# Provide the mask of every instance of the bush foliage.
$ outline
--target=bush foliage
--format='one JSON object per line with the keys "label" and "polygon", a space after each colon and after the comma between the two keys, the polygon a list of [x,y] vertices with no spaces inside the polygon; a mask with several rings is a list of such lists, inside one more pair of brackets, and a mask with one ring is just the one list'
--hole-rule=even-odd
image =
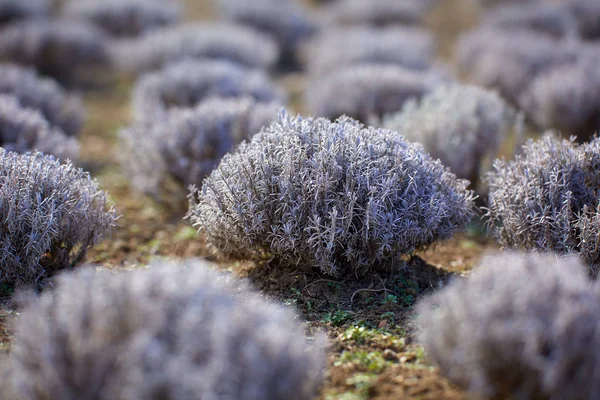
{"label": "bush foliage", "polygon": [[424,346],[428,357],[438,365],[443,373],[456,383],[482,398],[509,398],[517,400],[542,399],[596,399],[600,393],[598,353],[594,350],[599,344],[600,290],[592,287],[580,262],[573,258],[559,259],[552,255],[516,254],[486,256],[470,276],[454,281],[450,286],[427,299],[417,306],[420,343]]}
{"label": "bush foliage", "polygon": [[79,147],[75,138],[69,138],[59,129],[50,126],[40,113],[36,110],[22,107],[15,97],[8,95],[0,95],[0,146],[6,150],[21,153],[31,152],[37,150],[46,154],[51,154],[63,160],[68,159],[76,161],[78,157]]}
{"label": "bush foliage", "polygon": [[405,104],[402,111],[386,119],[384,126],[389,129],[397,131],[409,140],[421,143],[434,158],[438,158],[458,176],[476,183],[479,177],[483,159],[486,155],[495,154],[504,137],[506,127],[507,107],[504,101],[494,92],[470,86],[453,85],[441,87],[424,96],[421,101],[411,100]]}
{"label": "bush foliage", "polygon": [[[241,141],[249,138],[264,126],[275,120],[276,111],[279,106],[275,103],[258,103],[250,98],[233,98],[229,99],[209,99],[199,104],[196,108],[172,111],[164,120],[148,124],[141,123],[123,131],[121,135],[123,144],[122,164],[126,173],[137,190],[157,196],[182,194],[188,185],[201,185],[203,180],[219,163],[222,157]],[[171,187],[169,181],[175,181],[175,193],[168,193]]]}
{"label": "bush foliage", "polygon": [[94,24],[109,35],[117,37],[128,37],[141,35],[155,29],[180,22],[181,18],[181,7],[174,1],[138,0],[105,0],[101,1],[91,0],[71,0],[63,8],[64,15],[71,18],[82,19]]}
{"label": "bush foliage", "polygon": [[273,66],[279,55],[276,42],[269,37],[250,28],[239,25],[224,23],[198,23],[174,26],[155,30],[139,38],[122,41],[112,47],[112,54],[115,65],[124,70],[139,73],[158,69],[170,63],[187,59],[219,59],[238,63],[251,68],[268,69]]}
{"label": "bush foliage", "polygon": [[22,19],[36,17],[43,17],[48,15],[51,8],[51,4],[50,0],[0,0],[0,25],[10,23]]}
{"label": "bush foliage", "polygon": [[227,98],[248,96],[262,102],[282,101],[284,97],[282,90],[278,88],[264,72],[245,68],[227,61],[199,61],[189,60],[172,64],[157,72],[143,75],[138,81],[133,91],[133,112],[136,121],[162,120],[169,110],[177,108],[191,108],[208,98],[215,97]]}
{"label": "bush foliage", "polygon": [[362,274],[380,264],[392,263],[402,256],[449,237],[469,221],[473,207],[472,193],[466,190],[468,182],[459,180],[438,161],[433,159],[418,146],[409,143],[396,132],[366,127],[346,117],[333,122],[323,118],[309,119],[293,117],[282,111],[277,121],[224,157],[217,169],[205,180],[201,191],[192,194],[188,219],[205,234],[208,243],[224,255],[261,260],[265,256],[306,269],[318,268],[324,273],[336,276]]}
{"label": "bush foliage", "polygon": [[53,80],[37,76],[33,70],[10,64],[0,64],[0,94],[7,94],[15,97],[23,107],[30,108],[37,110],[47,119],[50,124],[59,128],[70,137],[78,134],[85,120],[85,111],[79,99],[69,94]]}
{"label": "bush foliage", "polygon": [[287,309],[270,304],[258,295],[250,292],[242,285],[209,270],[205,263],[188,261],[182,264],[153,265],[147,270],[116,274],[106,271],[94,271],[90,268],[62,276],[58,281],[56,290],[46,292],[38,299],[30,299],[15,326],[16,338],[11,350],[7,377],[2,383],[5,392],[10,392],[15,400],[61,399],[123,399],[174,400],[178,399],[303,400],[312,399],[319,385],[324,365],[322,340],[309,344],[300,325],[294,321],[294,314]]}
{"label": "bush foliage", "polygon": [[588,143],[577,145],[571,141],[563,140],[548,135],[538,141],[528,141],[514,161],[497,160],[488,178],[490,194],[487,216],[498,240],[503,246],[556,252],[560,254],[577,253],[591,266],[598,262],[600,255],[600,210],[599,206],[600,192],[600,139],[595,139]]}
{"label": "bush foliage", "polygon": [[38,283],[58,270],[72,267],[81,261],[89,248],[100,241],[111,229],[115,221],[115,214],[112,208],[108,208],[106,195],[99,190],[96,182],[91,179],[88,173],[75,167],[71,163],[61,164],[51,156],[45,156],[40,153],[21,155],[0,149],[0,212],[2,224],[0,243],[0,284],[9,286]]}

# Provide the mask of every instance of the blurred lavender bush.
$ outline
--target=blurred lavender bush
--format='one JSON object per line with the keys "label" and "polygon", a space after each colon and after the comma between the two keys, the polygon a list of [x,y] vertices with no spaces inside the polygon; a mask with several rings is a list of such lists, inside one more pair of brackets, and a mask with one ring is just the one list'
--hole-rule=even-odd
{"label": "blurred lavender bush", "polygon": [[303,43],[317,32],[317,24],[313,16],[303,4],[296,0],[255,0],[251,1],[227,0],[218,0],[217,2],[221,14],[225,19],[251,27],[271,37],[278,43],[283,64],[292,65],[297,62],[297,51]]}
{"label": "blurred lavender bush", "polygon": [[486,155],[494,155],[502,141],[506,130],[507,104],[494,92],[471,86],[451,85],[442,86],[423,97],[420,102],[413,100],[408,101],[399,113],[389,116],[384,122],[385,128],[397,131],[409,140],[423,144],[426,151],[434,158],[438,158],[460,178],[469,179],[473,185],[478,181],[483,159]]}
{"label": "blurred lavender bush", "polygon": [[224,157],[215,171],[205,180],[201,190],[190,195],[189,220],[204,233],[207,243],[223,255],[258,260],[269,257],[285,264],[296,265],[303,269],[319,268],[323,273],[338,277],[363,274],[375,267],[398,261],[400,257],[439,241],[449,238],[469,221],[473,210],[473,195],[466,189],[468,182],[459,179],[417,146],[408,142],[396,132],[364,126],[346,117],[333,122],[323,118],[305,119],[280,112],[277,121]]}
{"label": "blurred lavender bush", "polygon": [[543,128],[556,128],[568,135],[576,135],[579,141],[587,140],[600,131],[600,70],[598,66],[598,59],[588,59],[584,58],[580,61],[559,67],[543,74],[534,79],[527,91],[520,96],[520,105],[534,123]]}
{"label": "blurred lavender bush", "polygon": [[361,0],[338,0],[331,5],[327,11],[327,24],[358,25],[367,25],[379,27],[393,25],[418,25],[423,23],[431,7],[435,0],[371,0],[367,1]]}
{"label": "blurred lavender bush", "polygon": [[309,72],[314,75],[321,75],[329,73],[333,70],[359,64],[370,64],[397,65],[408,69],[423,70],[427,69],[432,65],[434,57],[434,44],[432,35],[427,31],[416,28],[397,27],[383,28],[361,27],[352,27],[348,28],[331,28],[315,38],[306,46],[304,58],[307,60]]}
{"label": "blurred lavender bush", "polygon": [[135,39],[121,41],[113,46],[111,52],[113,61],[120,69],[131,72],[140,73],[158,69],[170,63],[187,59],[217,59],[226,60],[254,68],[265,69],[271,68],[279,57],[277,44],[273,39],[250,28],[239,25],[224,23],[197,23],[159,29]]}
{"label": "blurred lavender bush", "polygon": [[136,84],[133,90],[133,112],[135,121],[160,121],[170,109],[193,107],[205,99],[212,97],[236,97],[249,96],[261,102],[282,101],[285,97],[283,92],[273,83],[267,74],[259,70],[254,70],[226,61],[187,60],[169,65],[160,71],[143,75]]}
{"label": "blurred lavender bush", "polygon": [[164,120],[151,123],[139,123],[121,132],[123,148],[122,155],[122,167],[136,189],[142,192],[165,198],[179,198],[184,201],[187,185],[201,185],[203,180],[219,163],[222,157],[241,141],[247,139],[274,120],[279,106],[277,103],[258,103],[250,98],[240,98],[222,99],[213,98],[200,103],[196,108],[176,110],[169,113]]}
{"label": "blurred lavender bush", "polygon": [[84,72],[93,67],[104,66],[109,62],[106,37],[92,25],[80,22],[56,19],[47,20],[27,20],[10,25],[0,31],[0,60],[8,61],[23,65],[35,67],[40,74],[51,76],[64,82],[71,83],[76,78],[78,73]]}
{"label": "blurred lavender bush", "polygon": [[115,213],[107,204],[107,198],[87,172],[75,167],[70,163],[62,164],[50,156],[45,156],[40,153],[21,155],[0,149],[0,209],[3,235],[0,239],[0,284],[11,287],[23,284],[39,284],[59,270],[72,267],[83,259],[87,251],[110,231],[115,222]]}
{"label": "blurred lavender bush", "polygon": [[59,128],[69,136],[76,136],[83,125],[85,117],[85,111],[81,102],[75,97],[69,94],[53,80],[39,77],[33,70],[10,64],[0,64],[0,94],[8,94],[14,96],[22,106],[38,110],[47,119],[49,123]]}
{"label": "blurred lavender bush", "polygon": [[556,38],[569,37],[574,37],[578,35],[578,31],[576,19],[568,12],[562,4],[556,4],[540,2],[526,2],[522,4],[513,2],[514,3],[505,4],[491,9],[487,12],[483,21],[483,25],[506,31],[528,30],[549,35]]}
{"label": "blurred lavender bush", "polygon": [[79,146],[75,138],[66,136],[59,128],[51,127],[41,114],[36,110],[22,107],[17,98],[10,95],[0,94],[0,145],[3,149],[20,153],[31,152],[37,150],[46,154],[50,154],[62,160],[69,159],[75,162],[78,158]]}
{"label": "blurred lavender bush", "polygon": [[418,339],[423,345],[429,358],[439,366],[443,374],[478,398],[527,400],[538,399],[593,400],[600,395],[598,354],[600,322],[600,290],[589,282],[580,262],[574,258],[558,258],[552,255],[508,253],[484,257],[480,264],[470,276],[455,280],[450,286],[421,302],[417,307],[418,323],[420,330]]}
{"label": "blurred lavender bush", "polygon": [[180,22],[182,11],[180,5],[173,1],[149,0],[71,0],[63,7],[63,15],[70,18],[82,19],[95,25],[109,35],[116,37],[129,37],[141,35],[155,29]]}
{"label": "blurred lavender bush", "polygon": [[116,273],[88,268],[59,277],[56,290],[44,292],[39,298],[29,297],[15,326],[16,338],[11,349],[2,386],[5,397],[17,400],[62,399],[121,399],[178,400],[182,399],[311,400],[320,385],[324,363],[323,339],[306,339],[303,329],[290,310],[270,304],[259,295],[248,291],[244,285],[210,270],[205,262],[189,261],[181,264],[167,263],[152,265],[146,270]]}
{"label": "blurred lavender bush", "polygon": [[320,117],[335,118],[346,115],[364,122],[379,119],[388,114],[399,111],[407,100],[421,97],[440,84],[448,82],[448,78],[442,74],[435,71],[413,71],[394,65],[355,65],[337,70],[322,76],[314,77],[309,84],[306,94],[306,103],[312,114]]}
{"label": "blurred lavender bush", "polygon": [[0,25],[7,24],[22,19],[37,17],[45,17],[50,13],[51,7],[51,0],[0,0]]}
{"label": "blurred lavender bush", "polygon": [[471,31],[461,37],[458,47],[458,59],[459,65],[469,80],[476,84],[498,90],[501,95],[515,104],[533,79],[543,73],[559,66],[573,62],[577,58],[578,49],[544,35],[538,33],[523,31],[502,32],[495,30],[484,29]]}
{"label": "blurred lavender bush", "polygon": [[552,251],[561,254],[578,253],[594,270],[600,256],[600,210],[599,206],[600,192],[600,139],[595,139],[588,143],[577,145],[571,141],[558,139],[550,135],[546,135],[539,141],[528,141],[514,161],[497,160],[487,179],[489,183],[489,196],[487,216],[497,238],[502,245],[508,247],[518,247],[530,250]]}

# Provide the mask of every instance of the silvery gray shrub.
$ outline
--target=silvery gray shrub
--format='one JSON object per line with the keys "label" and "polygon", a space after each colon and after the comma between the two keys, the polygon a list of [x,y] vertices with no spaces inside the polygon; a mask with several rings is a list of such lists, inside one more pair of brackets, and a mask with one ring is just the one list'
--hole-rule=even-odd
{"label": "silvery gray shrub", "polygon": [[70,18],[81,19],[92,23],[101,29],[107,34],[116,37],[126,37],[137,36],[158,28],[181,22],[182,14],[180,5],[176,1],[144,0],[71,0],[63,7],[63,15]]}
{"label": "silvery gray shrub", "polygon": [[436,71],[414,71],[395,65],[377,65],[360,65],[348,66],[324,75],[313,77],[306,91],[306,103],[311,113],[320,117],[335,118],[344,115],[366,122],[400,110],[405,102],[412,98],[419,98],[433,89],[437,85],[447,82],[448,78]]}
{"label": "silvery gray shrub", "polygon": [[236,97],[249,96],[261,102],[284,101],[284,92],[274,84],[266,73],[262,71],[249,69],[237,64],[226,61],[214,60],[187,60],[168,65],[162,70],[157,72],[144,74],[138,81],[133,90],[133,113],[136,121],[147,121],[164,119],[165,115],[170,109],[181,108],[190,108],[211,97]]}
{"label": "silvery gray shrub", "polygon": [[563,42],[557,41],[548,36],[539,33],[523,31],[502,31],[486,29],[478,29],[465,34],[460,38],[458,46],[458,60],[459,66],[471,82],[486,87],[496,89],[505,98],[516,104],[521,95],[535,77],[558,66],[573,62],[577,57],[578,49]]}
{"label": "silvery gray shrub", "polygon": [[379,27],[389,25],[417,25],[423,23],[433,2],[430,0],[371,0],[367,1],[361,0],[338,0],[331,5],[327,11],[327,18],[330,24],[355,25],[369,25]]}
{"label": "silvery gray shrub", "polygon": [[50,79],[39,77],[33,70],[15,65],[0,63],[0,94],[8,94],[14,96],[22,106],[38,110],[47,119],[50,124],[59,128],[70,137],[78,134],[85,120],[85,111],[80,100],[69,94],[54,81]]}
{"label": "silvery gray shrub", "polygon": [[[249,138],[263,127],[275,120],[278,103],[258,103],[251,98],[236,98],[224,99],[214,98],[203,101],[196,108],[175,110],[166,115],[164,120],[151,123],[139,123],[121,132],[122,144],[122,165],[136,190],[159,197],[180,197],[185,201],[186,188],[190,185],[201,185],[204,178],[209,175],[218,164],[223,156],[243,140]],[[174,189],[177,193],[167,193]],[[172,180],[176,185],[169,185]]]}
{"label": "silvery gray shrub", "polygon": [[398,65],[409,69],[420,70],[428,69],[432,65],[435,54],[433,37],[429,32],[417,28],[399,27],[377,28],[364,26],[357,27],[333,28],[326,30],[312,40],[305,50],[309,70],[311,74],[322,75],[330,72],[335,69],[358,64],[385,64]]}
{"label": "silvery gray shrub", "polygon": [[7,381],[1,382],[6,391],[12,391],[15,400],[64,399],[158,400],[207,399],[272,400],[311,400],[321,383],[324,366],[324,341],[320,336],[309,338],[291,310],[270,303],[260,295],[249,291],[245,285],[210,269],[210,264],[202,261],[187,261],[182,263],[164,262],[127,272],[115,273],[90,267],[59,277],[56,290],[44,292],[39,298],[29,298],[14,328],[16,335],[8,361]]}
{"label": "silvery gray shrub", "polygon": [[138,73],[159,69],[167,64],[186,59],[215,59],[226,60],[244,65],[251,68],[268,69],[274,65],[279,56],[277,44],[273,39],[250,28],[238,24],[205,22],[201,23],[180,25],[158,29],[138,38],[120,41],[112,47],[111,52],[114,64],[123,70]]}
{"label": "silvery gray shrub", "polygon": [[546,34],[556,38],[569,37],[576,37],[578,34],[577,23],[575,19],[562,4],[556,4],[540,2],[526,2],[522,4],[516,3],[503,4],[500,6],[492,8],[487,12],[483,21],[484,25],[507,31],[528,30]]}
{"label": "silvery gray shrub", "polygon": [[397,131],[409,140],[421,143],[429,154],[434,158],[438,158],[460,178],[469,179],[474,185],[479,178],[483,157],[495,154],[504,137],[508,112],[506,103],[494,92],[472,86],[449,85],[442,86],[427,94],[420,101],[412,100],[407,102],[399,113],[389,116],[384,122],[385,128]]}
{"label": "silvery gray shrub", "polygon": [[579,33],[584,39],[597,40],[600,36],[600,3],[594,0],[566,0],[565,5],[568,10],[575,18],[577,22]]}
{"label": "silvery gray shrub", "polygon": [[107,41],[105,36],[97,29],[93,25],[82,22],[57,19],[35,19],[22,21],[9,25],[0,31],[0,59],[23,65],[32,66],[41,74],[50,76],[63,81],[70,82],[76,77],[77,73],[92,67],[104,66],[108,61]]}
{"label": "silvery gray shrub", "polygon": [[227,20],[242,24],[255,29],[271,37],[278,43],[283,61],[295,61],[299,46],[312,36],[317,30],[317,24],[309,10],[299,0],[255,0],[250,2],[235,0],[217,0],[221,16]]}
{"label": "silvery gray shrub", "polygon": [[537,141],[530,140],[523,147],[522,153],[512,161],[496,160],[493,170],[487,178],[489,185],[489,195],[487,216],[497,239],[503,246],[555,252],[560,254],[577,253],[594,269],[600,258],[600,210],[599,206],[600,192],[600,138],[580,145],[568,140],[561,140],[551,135],[547,135]]}
{"label": "silvery gray shrub", "polygon": [[201,190],[190,194],[190,207],[188,218],[205,236],[208,244],[222,255],[257,260],[268,258],[304,269],[318,268],[323,273],[338,277],[363,274],[371,269],[396,262],[404,255],[450,237],[468,222],[473,212],[473,195],[466,188],[469,182],[458,179],[437,160],[432,159],[420,146],[410,143],[396,132],[371,127],[366,128],[357,121],[344,117],[332,122],[326,119],[294,117],[281,110],[278,120],[224,157],[220,164],[204,182]]}
{"label": "silvery gray shrub", "polygon": [[63,269],[72,267],[83,259],[87,251],[110,231],[116,221],[115,213],[109,205],[105,194],[99,190],[97,183],[91,179],[89,174],[69,163],[62,164],[53,157],[37,153],[21,155],[0,148],[0,212],[3,234],[0,240],[0,284],[12,287],[24,284],[39,284],[46,278]]}
{"label": "silvery gray shrub", "polygon": [[72,137],[67,137],[59,128],[51,127],[41,114],[37,110],[23,107],[14,96],[0,94],[0,147],[6,150],[21,153],[31,152],[37,150],[46,154],[50,154],[62,160],[70,159],[75,162],[78,158],[79,148],[77,140]]}
{"label": "silvery gray shrub", "polygon": [[540,399],[591,400],[600,397],[600,362],[598,350],[600,346],[600,290],[589,282],[582,264],[575,258],[560,258],[550,255],[508,253],[486,256],[470,276],[454,280],[448,287],[421,302],[417,307],[419,331],[418,340],[424,346],[427,356],[440,367],[443,374],[479,398],[510,398],[516,400]]}
{"label": "silvery gray shrub", "polygon": [[534,123],[543,128],[555,128],[566,134],[575,135],[580,140],[586,140],[600,131],[600,71],[598,67],[598,60],[583,60],[556,68],[537,77],[531,84],[526,92],[521,95],[520,105]]}
{"label": "silvery gray shrub", "polygon": [[0,0],[0,25],[10,23],[22,19],[36,17],[45,17],[50,13],[51,7],[51,2],[48,0]]}

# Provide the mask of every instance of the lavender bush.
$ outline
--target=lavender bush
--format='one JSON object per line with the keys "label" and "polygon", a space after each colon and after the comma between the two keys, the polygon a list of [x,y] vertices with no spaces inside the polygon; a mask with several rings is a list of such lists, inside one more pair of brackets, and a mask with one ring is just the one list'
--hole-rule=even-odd
{"label": "lavender bush", "polygon": [[569,37],[573,37],[577,35],[577,24],[575,18],[567,11],[563,5],[540,2],[527,2],[523,4],[515,3],[499,6],[488,11],[483,22],[484,25],[507,31],[528,30],[549,35],[556,38]]}
{"label": "lavender bush", "polygon": [[450,286],[422,302],[417,308],[420,328],[419,341],[423,344],[429,358],[437,364],[446,376],[479,398],[509,398],[517,400],[542,399],[588,400],[595,399],[600,395],[600,360],[598,356],[600,321],[600,290],[591,287],[580,262],[573,258],[560,259],[552,255],[537,255],[506,254],[485,257],[478,268],[469,277],[454,281]]}
{"label": "lavender bush", "polygon": [[274,103],[258,103],[250,98],[208,99],[193,109],[176,110],[168,114],[163,121],[158,121],[152,124],[138,124],[121,132],[123,145],[122,162],[123,168],[137,190],[157,196],[185,198],[187,185],[201,185],[203,180],[219,163],[222,157],[241,141],[247,139],[274,120],[278,105]]}
{"label": "lavender bush", "polygon": [[434,42],[431,34],[424,30],[413,28],[392,27],[388,28],[352,27],[350,28],[340,28],[327,30],[313,40],[307,48],[305,58],[307,59],[309,71],[314,75],[323,75],[336,69],[359,64],[388,64],[401,66],[409,69],[420,70],[428,69],[432,65],[434,57]]}
{"label": "lavender bush", "polygon": [[182,264],[166,263],[151,266],[146,270],[118,274],[88,269],[62,276],[58,281],[56,290],[47,291],[38,299],[30,299],[15,326],[16,338],[7,361],[9,370],[2,386],[18,400],[58,399],[124,399],[171,400],[178,399],[311,400],[320,384],[324,363],[322,339],[308,340],[290,310],[269,303],[257,294],[249,292],[246,287],[209,269],[207,263],[189,261]]}
{"label": "lavender bush", "polygon": [[18,64],[34,66],[40,74],[51,76],[63,81],[71,82],[76,76],[78,72],[84,71],[88,68],[104,65],[108,62],[107,42],[105,36],[93,26],[82,22],[53,19],[46,20],[27,20],[9,25],[0,32],[0,60],[7,60]]}
{"label": "lavender bush", "polygon": [[543,128],[556,128],[567,134],[576,135],[579,140],[586,140],[600,131],[600,71],[596,60],[581,60],[581,61],[559,67],[537,77],[531,84],[529,88],[520,98],[520,105],[534,123]]}
{"label": "lavender bush", "polygon": [[558,139],[548,134],[542,140],[535,141],[530,140],[523,148],[522,154],[513,161],[496,160],[494,170],[488,175],[489,189],[489,206],[487,216],[498,240],[503,246],[552,251],[561,254],[578,253],[594,270],[600,256],[599,236],[600,218],[599,198],[600,200],[600,139],[595,139],[588,143],[577,145],[571,141]]}
{"label": "lavender bush", "polygon": [[521,31],[509,32],[502,32],[495,30],[475,30],[464,35],[459,41],[458,58],[459,65],[469,80],[479,85],[496,89],[504,97],[516,104],[519,98],[530,82],[537,76],[556,67],[573,62],[576,58],[577,50],[562,42],[558,42],[545,35],[537,33]]}
{"label": "lavender bush", "polygon": [[0,25],[10,23],[22,19],[36,17],[43,17],[48,15],[51,8],[50,0],[0,0]]}
{"label": "lavender bush", "polygon": [[113,47],[111,51],[114,63],[122,70],[139,73],[159,69],[167,64],[186,59],[218,59],[230,61],[254,68],[267,69],[273,66],[279,55],[276,43],[270,38],[244,26],[224,23],[201,23],[182,25],[155,30],[139,38],[121,41]]}
{"label": "lavender bush", "polygon": [[85,111],[80,101],[60,87],[54,80],[38,77],[33,70],[20,67],[16,65],[0,63],[0,94],[8,94],[14,96],[22,106],[38,110],[47,119],[49,123],[59,128],[69,136],[75,136],[80,130],[85,120]]}
{"label": "lavender bush", "polygon": [[135,121],[162,120],[170,109],[193,107],[205,99],[212,97],[236,97],[249,96],[261,102],[269,102],[283,100],[284,94],[270,79],[266,74],[261,71],[247,69],[241,66],[225,61],[199,61],[189,60],[172,64],[157,72],[143,75],[138,81],[133,91],[133,112]]}
{"label": "lavender bush", "polygon": [[320,117],[335,118],[346,115],[364,122],[398,111],[408,99],[421,97],[438,85],[445,82],[447,78],[436,72],[413,71],[394,65],[357,65],[333,71],[329,74],[313,78],[306,92],[306,102],[311,113]]}
{"label": "lavender bush", "polygon": [[441,87],[424,96],[421,101],[411,100],[404,105],[402,111],[387,118],[384,123],[385,128],[397,131],[409,140],[421,143],[433,158],[438,158],[458,176],[476,183],[479,177],[483,159],[486,155],[495,154],[502,141],[506,129],[507,105],[495,92],[470,86],[451,85]]}
{"label": "lavender bush", "polygon": [[181,8],[177,2],[171,1],[139,0],[104,0],[100,2],[96,0],[71,0],[64,6],[63,13],[67,17],[85,20],[97,26],[107,34],[116,37],[126,37],[137,36],[158,28],[181,22]]}
{"label": "lavender bush", "polygon": [[600,3],[594,0],[566,0],[565,5],[568,10],[574,17],[576,19],[579,33],[583,38],[593,40],[600,38]]}
{"label": "lavender bush", "polygon": [[334,23],[348,25],[370,25],[379,27],[389,25],[413,25],[422,24],[432,4],[431,0],[372,0],[368,1],[360,0],[340,0],[333,3],[329,8],[327,12],[330,23]]}
{"label": "lavender bush", "polygon": [[79,147],[75,138],[68,137],[57,128],[52,128],[37,110],[22,107],[14,96],[0,95],[0,145],[4,150],[22,153],[38,150],[46,154],[51,154],[63,160],[67,159],[74,160],[78,158]]}
{"label": "lavender bush", "polygon": [[221,14],[225,19],[251,27],[271,37],[278,43],[283,61],[293,63],[296,59],[296,54],[300,45],[312,36],[317,31],[317,25],[309,11],[298,0],[256,0],[249,2],[234,0],[217,0]]}
{"label": "lavender bush", "polygon": [[98,189],[97,183],[90,178],[89,174],[75,167],[70,163],[62,164],[50,156],[45,156],[40,153],[21,155],[0,149],[0,209],[3,235],[0,239],[0,284],[10,286],[38,283],[59,270],[72,267],[83,259],[88,249],[98,242],[110,231],[115,221],[115,214],[112,208],[108,208],[105,194]]}
{"label": "lavender bush", "polygon": [[207,243],[224,255],[259,260],[269,257],[286,264],[297,265],[304,269],[318,268],[324,273],[338,277],[363,274],[376,266],[392,263],[402,256],[449,237],[469,221],[473,208],[472,192],[466,190],[468,181],[459,180],[438,161],[433,159],[418,146],[409,143],[396,132],[364,126],[346,116],[334,122],[321,118],[299,118],[280,112],[277,122],[264,129],[250,140],[239,145],[235,152],[225,156],[215,171],[205,180],[201,190],[190,195],[189,220],[204,233]]}

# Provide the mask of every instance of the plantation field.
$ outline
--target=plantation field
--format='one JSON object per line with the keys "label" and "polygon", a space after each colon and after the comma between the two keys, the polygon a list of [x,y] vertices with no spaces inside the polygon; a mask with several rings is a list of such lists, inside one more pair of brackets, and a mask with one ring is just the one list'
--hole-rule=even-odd
{"label": "plantation field", "polygon": [[[186,11],[133,35],[106,34],[106,60],[84,64],[96,35],[71,60],[63,46],[79,44],[58,10],[43,16],[56,25],[41,32],[39,42],[57,40],[24,62],[17,46],[10,47],[15,63],[31,65],[80,97],[86,114],[84,126],[70,138],[49,122],[12,127],[10,103],[0,82],[0,146],[21,153],[12,162],[26,171],[31,151],[52,144],[61,160],[48,157],[46,171],[22,177],[1,176],[0,211],[5,213],[2,261],[18,270],[0,273],[0,379],[0,392],[45,399],[53,393],[87,393],[118,393],[120,397],[161,398],[221,398],[245,389],[244,399],[279,399],[286,388],[303,387],[293,398],[311,397],[319,383],[317,350],[326,336],[324,376],[315,400],[514,398],[554,399],[547,392],[567,393],[574,399],[594,399],[598,355],[577,348],[571,340],[599,344],[600,285],[589,279],[600,266],[600,140],[596,135],[600,126],[600,7],[591,1],[424,0],[402,9],[398,3],[374,0],[371,9],[353,0],[290,0],[288,27],[260,0],[255,10],[235,0],[182,0]],[[47,199],[47,171],[64,171],[71,144],[80,144],[74,163],[99,183],[84,178]],[[54,201],[94,214],[87,232],[69,241],[87,220],[74,221],[74,211],[55,217]],[[200,271],[185,282],[187,260],[207,260],[225,276]],[[80,293],[97,284],[116,298],[105,300],[96,294],[76,302],[61,293]],[[92,3],[89,8],[121,29],[122,18]],[[131,0],[134,13],[170,13],[143,2]],[[5,195],[20,179],[31,180],[31,192]],[[43,206],[50,204],[48,230],[38,234]],[[42,334],[25,332],[20,343],[18,327],[39,326]],[[24,144],[20,137],[35,128],[39,136]],[[250,284],[250,295],[232,279],[229,274]],[[0,62],[6,62],[5,49],[0,35]],[[37,32],[23,29],[24,44]],[[288,379],[279,366],[288,363],[291,372]],[[118,218],[105,206],[105,192]],[[219,14],[215,2],[232,8]],[[116,303],[126,311],[105,312]],[[156,305],[138,304],[156,297]],[[46,238],[49,248],[36,246]]]}
{"label": "plantation field", "polygon": [[[390,270],[380,271],[358,280],[349,279],[337,281],[320,274],[299,274],[293,270],[244,262],[220,262],[223,268],[251,281],[253,286],[273,299],[298,309],[300,318],[308,322],[308,330],[324,330],[331,341],[325,382],[318,398],[326,400],[391,399],[405,398],[418,399],[463,399],[464,393],[444,379],[425,357],[422,348],[412,342],[412,305],[422,294],[433,289],[452,275],[468,272],[485,250],[493,250],[499,247],[482,234],[480,223],[474,222],[467,233],[421,253]],[[115,87],[84,97],[90,118],[82,136],[82,157],[85,167],[94,174],[116,203],[121,219],[111,238],[93,249],[88,256],[88,261],[117,268],[133,268],[156,257],[211,257],[198,233],[177,215],[167,219],[161,205],[133,191],[119,169],[116,158],[118,143],[116,139],[117,130],[129,122],[129,104],[132,81],[122,77]],[[449,55],[455,36],[471,24],[474,12],[469,2],[455,0],[446,2],[431,18],[431,24],[442,43],[442,55]],[[292,93],[293,106],[299,113],[304,110],[301,97],[305,81],[300,74],[280,76],[279,81]],[[208,18],[212,10],[199,2],[190,0],[188,6],[194,18]]]}

